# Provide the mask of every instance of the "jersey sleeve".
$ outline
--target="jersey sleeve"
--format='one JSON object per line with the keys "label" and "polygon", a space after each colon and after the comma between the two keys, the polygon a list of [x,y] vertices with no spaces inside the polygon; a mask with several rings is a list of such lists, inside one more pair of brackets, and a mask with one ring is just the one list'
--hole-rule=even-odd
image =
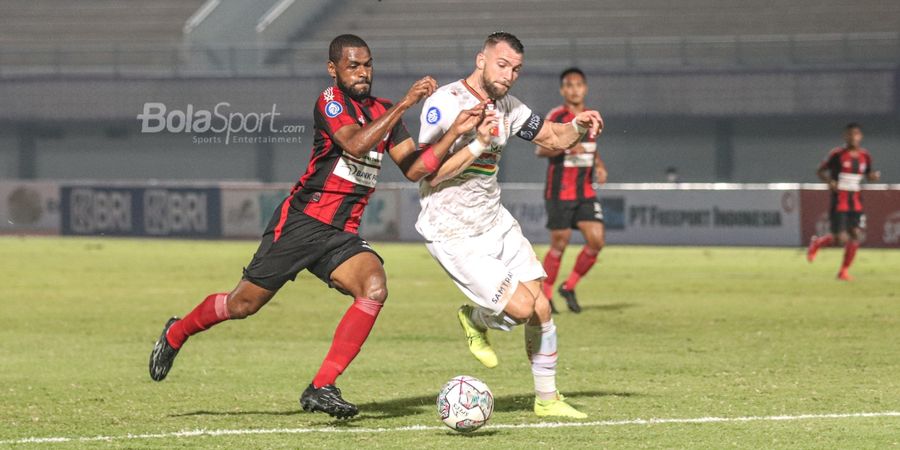
{"label": "jersey sleeve", "polygon": [[541,116],[535,113],[527,106],[515,97],[508,96],[510,104],[509,114],[510,126],[510,134],[514,134],[519,137],[527,141],[531,141],[537,136],[538,132],[543,124],[544,120]]}
{"label": "jersey sleeve", "polygon": [[459,112],[459,108],[458,104],[454,104],[452,96],[444,92],[437,92],[425,100],[420,117],[420,127],[418,140],[420,148],[424,148],[437,142],[444,134],[449,129]]}
{"label": "jersey sleeve", "polygon": [[317,125],[323,126],[325,131],[332,136],[339,130],[345,126],[352,125],[357,125],[356,120],[348,113],[346,105],[346,100],[342,92],[338,89],[332,86],[327,88],[318,98],[315,106],[314,115]]}
{"label": "jersey sleeve", "polygon": [[395,124],[390,133],[389,148],[392,148],[397,145],[403,142],[407,139],[411,137],[402,119]]}

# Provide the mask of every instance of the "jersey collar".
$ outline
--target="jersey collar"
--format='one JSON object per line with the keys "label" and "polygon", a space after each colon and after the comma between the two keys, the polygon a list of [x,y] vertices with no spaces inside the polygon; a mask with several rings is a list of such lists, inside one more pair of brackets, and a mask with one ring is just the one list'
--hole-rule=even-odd
{"label": "jersey collar", "polygon": [[465,78],[460,80],[464,87],[481,102],[485,101],[486,99],[480,95],[477,91],[468,84]]}

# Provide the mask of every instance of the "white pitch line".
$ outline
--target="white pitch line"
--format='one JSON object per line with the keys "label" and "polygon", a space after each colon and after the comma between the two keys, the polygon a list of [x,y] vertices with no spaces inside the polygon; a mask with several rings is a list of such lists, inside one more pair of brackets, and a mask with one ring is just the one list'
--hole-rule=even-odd
{"label": "white pitch line", "polygon": [[[416,431],[431,431],[448,430],[442,426],[413,425],[393,428],[339,428],[333,427],[311,428],[232,429],[209,430],[201,429],[161,433],[139,434],[130,434],[114,436],[52,437],[33,437],[5,440],[0,440],[0,445],[40,443],[89,442],[146,439],[173,438],[208,436],[212,437],[219,436],[324,433],[344,434],[349,433],[382,433]],[[730,417],[668,418],[636,419],[580,422],[548,422],[517,424],[500,424],[485,426],[484,429],[526,429],[621,426],[632,425],[735,423],[765,421],[794,421],[832,419],[900,417],[900,410],[868,413],[841,413]]]}

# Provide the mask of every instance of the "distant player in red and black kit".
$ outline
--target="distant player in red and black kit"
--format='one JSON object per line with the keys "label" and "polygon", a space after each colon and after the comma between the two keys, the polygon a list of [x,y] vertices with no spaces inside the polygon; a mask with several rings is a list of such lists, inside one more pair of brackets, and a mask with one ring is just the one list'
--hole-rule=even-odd
{"label": "distant player in red and black kit", "polygon": [[[558,291],[565,299],[569,309],[577,313],[581,311],[574,290],[578,282],[595,263],[598,255],[604,245],[605,237],[602,207],[592,186],[595,181],[600,184],[606,183],[607,170],[596,148],[595,138],[586,136],[580,143],[568,149],[555,149],[537,146],[536,154],[549,160],[545,190],[545,204],[548,218],[547,224],[551,237],[551,247],[544,259],[543,266],[548,276],[543,280],[543,291],[556,312],[552,301],[553,287],[559,271],[561,259],[570,239],[572,229],[579,229],[585,238],[586,244],[579,254],[571,273],[565,282],[560,285]],[[569,68],[560,74],[560,93],[565,103],[551,110],[546,117],[547,121],[563,123],[571,122],[575,115],[585,110],[584,101],[588,91],[585,74],[579,68]]]}
{"label": "distant player in red and black kit", "polygon": [[[334,383],[358,353],[366,340],[387,297],[386,278],[381,259],[369,244],[357,234],[361,216],[375,185],[385,152],[397,163],[409,179],[417,180],[433,172],[435,166],[445,155],[417,151],[401,119],[405,111],[435,91],[437,84],[430,76],[415,82],[398,105],[370,95],[373,71],[370,50],[362,39],[353,35],[340,35],[330,43],[328,70],[335,83],[318,97],[314,108],[315,134],[313,151],[306,171],[274,214],[251,261],[244,270],[242,278],[232,292],[211,294],[183,319],[173,318],[168,321],[152,352],[149,366],[152,379],[160,381],[166,377],[178,352],[189,337],[225,320],[246,318],[261,309],[287,281],[292,281],[300,271],[306,269],[340,292],[353,296],[354,301],[337,326],[331,347],[317,374],[299,399],[304,410],[324,412],[334,417],[345,418],[358,414],[356,406],[344,400]],[[480,112],[475,112],[472,127],[480,118]]]}
{"label": "distant player in red and black kit", "polygon": [[841,280],[851,280],[848,270],[858,249],[861,232],[865,227],[865,218],[862,201],[861,186],[863,180],[874,182],[880,178],[880,172],[872,170],[872,160],[868,151],[860,147],[863,137],[861,126],[855,122],[845,126],[843,137],[846,145],[832,150],[821,164],[817,173],[820,179],[827,183],[832,193],[830,213],[830,233],[821,237],[813,236],[809,244],[807,256],[809,263],[814,260],[820,247],[836,244],[845,246],[843,261],[837,278]]}

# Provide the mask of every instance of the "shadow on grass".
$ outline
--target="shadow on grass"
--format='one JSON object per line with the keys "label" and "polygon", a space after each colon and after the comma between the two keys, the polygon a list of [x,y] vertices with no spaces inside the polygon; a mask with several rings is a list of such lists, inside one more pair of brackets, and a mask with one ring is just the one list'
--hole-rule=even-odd
{"label": "shadow on grass", "polygon": [[[352,426],[355,421],[362,419],[386,419],[410,416],[435,411],[435,395],[419,396],[398,398],[385,401],[370,402],[358,405],[361,412],[356,418],[349,420],[337,420],[328,424],[331,426]],[[167,417],[214,416],[290,416],[303,414],[303,410],[268,411],[218,411],[202,410],[175,414],[171,414]],[[501,396],[495,398],[495,412],[509,412],[530,411],[533,407],[534,397],[532,393]],[[578,391],[566,393],[567,399],[577,406],[580,399],[590,397],[630,397],[639,395],[631,392],[593,391]]]}
{"label": "shadow on grass", "polygon": [[[608,304],[600,304],[582,305],[582,310],[585,311],[597,310],[598,311],[618,311],[639,306],[638,304],[632,303],[610,303]],[[562,305],[565,306],[564,302]]]}

